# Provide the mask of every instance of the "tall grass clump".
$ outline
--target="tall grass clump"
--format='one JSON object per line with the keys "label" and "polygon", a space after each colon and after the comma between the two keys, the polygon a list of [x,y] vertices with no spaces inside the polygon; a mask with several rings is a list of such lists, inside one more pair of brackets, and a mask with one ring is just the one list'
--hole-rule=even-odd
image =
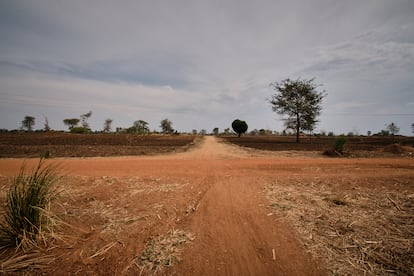
{"label": "tall grass clump", "polygon": [[35,245],[40,233],[45,226],[47,221],[45,212],[49,205],[49,203],[55,194],[55,184],[58,176],[54,173],[55,167],[45,165],[41,158],[36,168],[30,173],[26,175],[25,165],[23,164],[18,175],[14,178],[10,187],[7,193],[7,202],[5,210],[4,218],[0,220],[0,247],[4,248],[9,247],[26,248],[31,245]]}

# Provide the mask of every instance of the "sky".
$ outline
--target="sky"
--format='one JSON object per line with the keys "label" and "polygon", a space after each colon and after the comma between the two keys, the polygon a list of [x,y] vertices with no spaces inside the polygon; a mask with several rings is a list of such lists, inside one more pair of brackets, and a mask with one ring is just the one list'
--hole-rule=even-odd
{"label": "sky", "polygon": [[269,84],[288,78],[315,79],[315,83],[323,85],[317,89],[326,91],[316,131],[363,134],[379,132],[392,122],[400,127],[400,134],[413,136],[411,126],[414,122],[414,0],[289,0],[283,1],[271,0],[237,1],[215,0],[148,0],[90,1],[78,0],[0,0],[0,128],[18,129],[25,115],[36,117],[35,129],[43,129],[46,117],[52,130],[68,130],[62,120],[66,118],[75,118],[92,110],[89,122],[93,130],[102,130],[106,118],[113,119],[112,127],[129,127],[137,120],[148,121],[150,129],[159,130],[160,120],[170,118],[175,129],[181,132],[204,129],[210,132],[217,126],[221,130],[230,126],[234,119],[246,120],[250,130],[263,128],[279,131],[284,129],[282,117],[273,112],[268,100],[275,92]]}

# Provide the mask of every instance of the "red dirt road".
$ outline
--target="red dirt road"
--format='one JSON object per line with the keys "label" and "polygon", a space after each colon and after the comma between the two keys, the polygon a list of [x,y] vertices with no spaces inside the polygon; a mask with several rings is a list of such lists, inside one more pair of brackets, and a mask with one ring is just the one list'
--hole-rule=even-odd
{"label": "red dirt road", "polygon": [[[131,260],[141,252],[146,240],[156,235],[175,228],[183,229],[194,234],[195,240],[183,247],[181,262],[162,272],[171,275],[327,275],[328,271],[308,254],[298,240],[296,233],[274,209],[270,209],[264,190],[264,184],[273,179],[285,179],[290,176],[312,177],[316,176],[334,178],[345,172],[356,178],[383,175],[388,177],[413,176],[414,162],[410,159],[335,159],[300,157],[292,158],[280,157],[280,153],[265,153],[253,150],[243,149],[212,137],[206,137],[189,152],[152,157],[141,157],[52,159],[64,169],[68,177],[93,179],[101,177],[118,179],[119,186],[107,188],[102,186],[86,187],[85,184],[73,183],[72,189],[82,196],[74,196],[67,203],[89,204],[81,201],[92,196],[94,201],[123,205],[129,215],[143,210],[155,202],[164,203],[163,212],[156,215],[149,215],[145,225],[138,222],[131,227],[122,225],[116,234],[96,230],[103,229],[102,222],[75,220],[71,222],[86,230],[88,226],[96,224],[87,236],[91,245],[97,243],[96,248],[104,246],[108,241],[116,240],[127,246],[110,249],[106,258],[85,262],[77,261],[84,252],[80,247],[76,254],[64,252],[56,261],[56,266],[63,267],[68,274],[78,271],[91,274],[133,275],[137,272],[129,269]],[[143,181],[145,185],[177,185],[166,192],[148,193],[138,198],[126,183],[127,178],[132,176]],[[7,176],[15,175],[22,163],[22,159],[0,159],[0,175]],[[28,160],[27,165],[35,164],[35,160]],[[142,238],[137,240],[135,233]]]}

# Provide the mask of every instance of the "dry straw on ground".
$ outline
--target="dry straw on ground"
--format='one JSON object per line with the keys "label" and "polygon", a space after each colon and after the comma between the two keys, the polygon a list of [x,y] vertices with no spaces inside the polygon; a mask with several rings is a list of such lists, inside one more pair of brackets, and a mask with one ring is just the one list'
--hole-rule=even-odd
{"label": "dry straw on ground", "polygon": [[134,265],[139,269],[140,273],[157,274],[163,271],[164,268],[171,266],[175,263],[180,262],[180,246],[193,240],[194,236],[190,233],[188,233],[182,230],[176,230],[174,229],[170,231],[165,235],[162,235],[148,242],[145,249],[142,254],[139,258],[134,259],[132,263],[127,269]]}
{"label": "dry straw on ground", "polygon": [[[295,228],[308,251],[322,262],[335,275],[414,275],[414,193],[404,188],[410,183],[411,179],[391,179],[385,180],[375,179],[376,187],[366,187],[363,179],[340,179],[330,180],[290,178],[283,180],[275,181],[266,187],[270,206],[280,211]],[[337,189],[339,186],[348,188]],[[392,185],[388,181],[393,181]]]}

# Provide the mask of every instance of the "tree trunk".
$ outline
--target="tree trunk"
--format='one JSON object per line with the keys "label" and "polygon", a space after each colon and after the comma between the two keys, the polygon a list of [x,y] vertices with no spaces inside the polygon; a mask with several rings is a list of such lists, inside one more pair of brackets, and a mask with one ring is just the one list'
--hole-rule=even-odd
{"label": "tree trunk", "polygon": [[296,129],[296,142],[299,143],[300,127],[300,119],[299,114],[297,114]]}

